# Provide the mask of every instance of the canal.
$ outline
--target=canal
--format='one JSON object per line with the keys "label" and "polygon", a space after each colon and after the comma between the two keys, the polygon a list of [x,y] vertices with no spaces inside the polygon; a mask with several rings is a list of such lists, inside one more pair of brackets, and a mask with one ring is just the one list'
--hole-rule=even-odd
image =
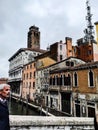
{"label": "canal", "polygon": [[44,114],[37,111],[36,110],[35,108],[27,106],[27,105],[20,102],[18,102],[14,99],[11,99],[9,102],[9,114],[12,115],[30,115],[39,116],[40,115],[44,116]]}

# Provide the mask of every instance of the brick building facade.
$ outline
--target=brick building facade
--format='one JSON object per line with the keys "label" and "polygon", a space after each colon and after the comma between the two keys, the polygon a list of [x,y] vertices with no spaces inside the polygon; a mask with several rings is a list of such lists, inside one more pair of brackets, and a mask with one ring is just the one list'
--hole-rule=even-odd
{"label": "brick building facade", "polygon": [[72,47],[74,48],[73,51],[73,56],[74,56],[83,60],[86,62],[98,61],[98,44],[96,43],[90,42],[92,43],[83,43],[83,38],[82,38],[78,40],[77,41],[77,45]]}

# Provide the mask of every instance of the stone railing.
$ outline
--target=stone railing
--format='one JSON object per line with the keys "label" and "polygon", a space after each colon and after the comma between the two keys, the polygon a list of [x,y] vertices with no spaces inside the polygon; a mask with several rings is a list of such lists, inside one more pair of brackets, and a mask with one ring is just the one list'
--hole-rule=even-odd
{"label": "stone railing", "polygon": [[63,117],[47,116],[14,116],[10,115],[10,122],[11,130],[95,130],[94,127],[94,119],[92,118],[85,118],[69,117]]}

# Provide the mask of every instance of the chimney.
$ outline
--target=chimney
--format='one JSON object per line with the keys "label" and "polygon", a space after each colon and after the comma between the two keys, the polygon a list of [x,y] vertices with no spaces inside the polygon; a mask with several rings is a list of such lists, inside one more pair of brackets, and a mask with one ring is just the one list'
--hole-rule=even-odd
{"label": "chimney", "polygon": [[65,40],[67,53],[67,58],[71,56],[72,56],[72,38],[66,37]]}

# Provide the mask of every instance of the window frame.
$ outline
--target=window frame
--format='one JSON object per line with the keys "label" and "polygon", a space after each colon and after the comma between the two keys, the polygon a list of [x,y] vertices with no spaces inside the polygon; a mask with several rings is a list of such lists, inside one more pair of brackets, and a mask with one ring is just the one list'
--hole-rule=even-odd
{"label": "window frame", "polygon": [[[94,80],[94,72],[90,69],[88,72],[88,87],[90,88],[94,88],[95,87]],[[93,80],[92,78],[93,81],[93,84],[94,85],[89,85],[92,84],[92,82],[91,84],[92,80],[91,82],[90,79],[91,77],[90,76],[90,72],[92,72],[93,76],[92,74]]]}

